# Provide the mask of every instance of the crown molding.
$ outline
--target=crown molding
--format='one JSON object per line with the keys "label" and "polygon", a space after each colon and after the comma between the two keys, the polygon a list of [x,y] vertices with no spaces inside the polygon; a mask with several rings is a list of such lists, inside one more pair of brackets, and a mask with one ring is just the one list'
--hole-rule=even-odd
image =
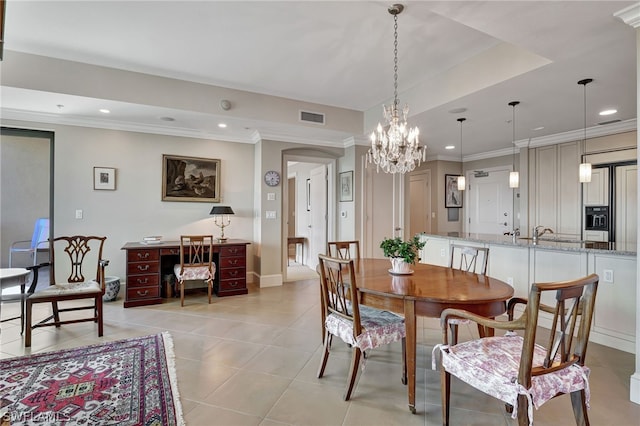
{"label": "crown molding", "polygon": [[640,2],[635,4],[627,7],[619,11],[614,13],[613,16],[618,18],[622,20],[626,24],[631,26],[636,29],[640,28]]}

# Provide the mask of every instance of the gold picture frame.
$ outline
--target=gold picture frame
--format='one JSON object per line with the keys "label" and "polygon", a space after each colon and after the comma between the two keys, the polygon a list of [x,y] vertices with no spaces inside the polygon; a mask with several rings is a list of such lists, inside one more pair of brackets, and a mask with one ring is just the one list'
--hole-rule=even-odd
{"label": "gold picture frame", "polygon": [[214,159],[163,154],[162,165],[162,201],[199,202],[220,202],[220,189],[221,159]]}

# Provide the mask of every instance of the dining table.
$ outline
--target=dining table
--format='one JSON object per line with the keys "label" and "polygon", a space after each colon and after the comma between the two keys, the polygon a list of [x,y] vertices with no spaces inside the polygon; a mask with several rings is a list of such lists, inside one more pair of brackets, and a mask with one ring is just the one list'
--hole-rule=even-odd
{"label": "dining table", "polygon": [[[25,293],[26,280],[30,273],[30,270],[23,268],[0,268],[0,295],[6,288],[19,286],[20,295],[19,293],[18,298]],[[24,318],[24,304],[21,300],[21,318]],[[2,303],[0,301],[0,319],[1,317],[1,307]],[[8,321],[9,319],[0,320],[0,322]]]}
{"label": "dining table", "polygon": [[[501,280],[484,275],[436,265],[419,263],[411,265],[411,272],[407,274],[395,274],[391,272],[389,259],[362,258],[354,263],[357,284],[361,303],[366,305],[388,310],[404,315],[406,332],[406,353],[408,397],[409,409],[415,415],[416,357],[416,316],[439,318],[443,310],[449,308],[463,309],[482,316],[494,318],[505,313],[508,300],[513,297],[514,288]],[[486,329],[483,334],[491,335],[494,330]]]}

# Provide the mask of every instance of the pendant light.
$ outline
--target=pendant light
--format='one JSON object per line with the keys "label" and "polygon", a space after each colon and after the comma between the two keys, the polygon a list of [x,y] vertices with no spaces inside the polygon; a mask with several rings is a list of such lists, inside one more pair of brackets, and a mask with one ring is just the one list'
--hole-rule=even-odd
{"label": "pendant light", "polygon": [[515,148],[516,146],[515,141],[516,143],[515,130],[516,127],[515,122],[515,107],[521,102],[517,101],[511,101],[508,105],[512,106],[512,124],[513,134],[512,138],[513,148],[513,171],[510,172],[509,177],[509,188],[519,188],[519,173],[516,169],[516,152]]}
{"label": "pendant light", "polygon": [[465,118],[458,118],[457,120],[460,124],[460,156],[461,174],[457,179],[457,187],[459,191],[464,191],[466,186],[466,184],[463,167],[463,163],[462,140],[463,140],[462,133],[462,123],[467,119]]}
{"label": "pendant light", "polygon": [[[589,78],[578,81],[578,84],[583,85],[583,91],[584,113],[584,137],[582,142],[583,152],[583,159],[586,151],[586,141],[587,123],[586,119],[587,115],[586,92],[586,85],[592,82],[594,80]],[[591,182],[591,176],[592,168],[590,163],[583,161],[579,167],[579,181],[582,183],[587,183]]]}

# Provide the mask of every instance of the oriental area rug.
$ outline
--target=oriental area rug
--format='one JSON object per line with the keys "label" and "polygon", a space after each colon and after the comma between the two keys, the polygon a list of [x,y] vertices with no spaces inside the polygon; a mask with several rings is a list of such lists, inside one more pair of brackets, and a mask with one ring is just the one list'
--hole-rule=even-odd
{"label": "oriental area rug", "polygon": [[64,350],[0,360],[0,424],[19,425],[116,425],[120,426],[137,425],[184,425],[176,379],[172,340],[168,331],[159,334]]}

